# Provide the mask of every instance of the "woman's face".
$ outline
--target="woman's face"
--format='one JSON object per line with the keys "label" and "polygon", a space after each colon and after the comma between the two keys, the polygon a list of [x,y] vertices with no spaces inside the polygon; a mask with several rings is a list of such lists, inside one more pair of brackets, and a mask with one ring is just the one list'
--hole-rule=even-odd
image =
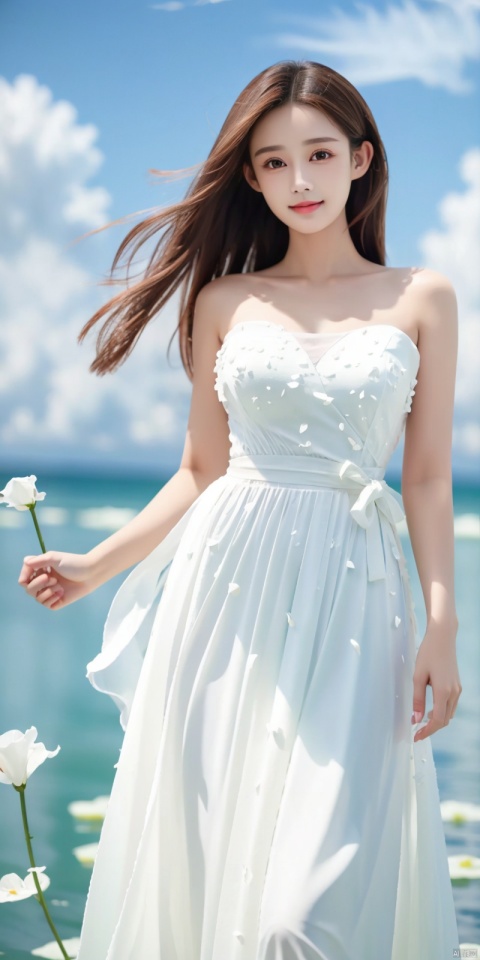
{"label": "woman's face", "polygon": [[[349,194],[352,180],[365,175],[373,155],[373,146],[366,140],[350,159],[349,139],[322,111],[306,105],[292,103],[275,108],[257,122],[250,139],[250,154],[254,175],[245,163],[244,175],[252,188],[262,193],[267,204],[274,214],[289,227],[302,233],[313,233],[323,229],[343,213]],[[322,202],[301,213],[292,208],[303,201]]]}

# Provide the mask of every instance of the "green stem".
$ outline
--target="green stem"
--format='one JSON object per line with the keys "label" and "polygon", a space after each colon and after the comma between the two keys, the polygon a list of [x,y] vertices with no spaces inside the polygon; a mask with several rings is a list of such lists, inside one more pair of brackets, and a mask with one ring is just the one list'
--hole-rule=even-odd
{"label": "green stem", "polygon": [[44,554],[47,552],[40,529],[36,515],[35,510],[35,503],[28,505],[28,509],[30,510],[35,527],[38,538],[42,551]]}
{"label": "green stem", "polygon": [[[32,875],[36,886],[39,900],[42,907],[48,924],[65,960],[70,960],[69,956],[58,934],[49,912],[38,877],[37,872],[33,871]],[[29,832],[25,799],[25,791],[26,783],[21,786],[14,785],[14,787],[20,795],[20,799],[23,824],[29,859],[31,867],[36,867],[31,842],[32,837]]]}

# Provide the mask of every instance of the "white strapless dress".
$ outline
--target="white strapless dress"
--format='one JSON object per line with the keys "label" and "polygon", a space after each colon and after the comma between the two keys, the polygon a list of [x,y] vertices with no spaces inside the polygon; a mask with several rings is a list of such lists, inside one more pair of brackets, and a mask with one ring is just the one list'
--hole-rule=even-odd
{"label": "white strapless dress", "polygon": [[278,324],[260,320],[236,324],[217,353],[215,389],[229,416],[230,460],[227,471],[203,492],[157,548],[127,578],[112,602],[100,654],[87,666],[89,680],[118,704],[125,734],[88,893],[78,960],[450,960],[459,943],[431,739],[412,743],[413,673],[419,638],[404,555],[396,524],[404,518],[402,497],[383,480],[386,466],[401,436],[412,400],[421,358],[407,333],[389,324],[369,324],[339,335],[294,334]]}

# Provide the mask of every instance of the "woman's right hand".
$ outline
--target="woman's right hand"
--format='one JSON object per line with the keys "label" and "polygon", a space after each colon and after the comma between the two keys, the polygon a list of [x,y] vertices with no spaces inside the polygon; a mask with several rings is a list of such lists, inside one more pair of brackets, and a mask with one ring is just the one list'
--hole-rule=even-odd
{"label": "woman's right hand", "polygon": [[77,600],[91,592],[100,584],[100,580],[96,577],[92,562],[86,554],[78,554],[50,551],[37,556],[29,556],[24,559],[18,582],[32,598],[49,609],[58,610]]}

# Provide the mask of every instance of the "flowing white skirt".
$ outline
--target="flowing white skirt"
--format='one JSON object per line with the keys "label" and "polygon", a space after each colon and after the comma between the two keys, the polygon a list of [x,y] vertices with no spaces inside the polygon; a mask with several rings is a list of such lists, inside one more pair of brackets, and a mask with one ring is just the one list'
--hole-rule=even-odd
{"label": "flowing white skirt", "polygon": [[396,530],[384,517],[380,521],[386,576],[368,580],[366,531],[352,520],[350,495],[342,489],[310,488],[244,480],[226,473],[205,490],[160,545],[128,577],[115,598],[106,624],[103,650],[88,667],[89,680],[118,703],[125,735],[88,893],[78,960],[435,960],[451,960],[458,936],[430,737],[414,745],[411,721],[416,627],[405,561]]}

